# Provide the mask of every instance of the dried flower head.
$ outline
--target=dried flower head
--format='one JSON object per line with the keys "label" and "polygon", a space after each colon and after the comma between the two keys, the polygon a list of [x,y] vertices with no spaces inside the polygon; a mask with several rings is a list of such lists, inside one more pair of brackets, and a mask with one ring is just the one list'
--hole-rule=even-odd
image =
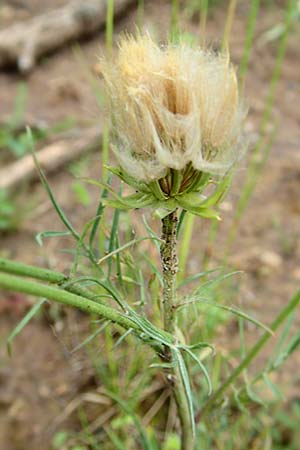
{"label": "dried flower head", "polygon": [[224,55],[190,47],[186,44],[159,46],[147,35],[143,36],[122,38],[119,44],[119,51],[115,62],[102,59],[102,70],[109,96],[114,134],[114,149],[123,172],[119,176],[133,186],[138,182],[151,187],[151,192],[156,199],[175,199],[176,203],[185,208],[185,193],[200,192],[206,185],[211,175],[224,175],[234,164],[241,154],[240,130],[244,114],[240,104],[235,70]]}
{"label": "dried flower head", "polygon": [[236,75],[234,69],[225,56],[202,50],[191,48],[185,44],[158,47],[149,36],[141,36],[137,38],[125,37],[120,41],[118,57],[114,63],[103,61],[103,73],[110,97],[112,118],[116,133],[115,151],[121,165],[125,171],[136,178],[145,181],[156,180],[164,177],[169,169],[183,170],[190,162],[194,170],[216,174],[224,174],[236,160],[240,152],[240,133],[243,114],[239,102]]}

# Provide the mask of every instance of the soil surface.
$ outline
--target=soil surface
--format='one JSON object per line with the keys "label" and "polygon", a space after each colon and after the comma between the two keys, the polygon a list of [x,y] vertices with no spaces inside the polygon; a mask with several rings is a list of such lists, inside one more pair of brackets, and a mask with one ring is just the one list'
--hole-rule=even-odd
{"label": "soil surface", "polygon": [[[300,147],[300,126],[299,33],[291,31],[281,77],[277,87],[270,128],[276,128],[276,134],[267,163],[241,222],[237,236],[232,245],[228,261],[234,268],[244,271],[239,297],[242,308],[268,324],[300,286]],[[14,342],[12,359],[6,355],[5,339],[33,301],[20,295],[1,293],[0,314],[0,339],[4,343],[0,350],[0,450],[25,450],[24,443],[30,443],[30,450],[51,450],[51,436],[60,424],[54,421],[74,398],[94,383],[92,365],[83,353],[71,354],[71,350],[79,343],[86,326],[86,319],[75,311],[56,312],[46,310],[39,318],[31,322]],[[42,59],[34,71],[26,78],[29,94],[24,122],[44,122],[50,127],[71,116],[77,120],[78,127],[102,122],[104,117],[98,105],[87,73],[97,69],[98,55],[104,50],[104,34],[99,32],[93,39],[80,43],[80,52],[71,44]],[[60,251],[62,241],[48,240],[42,249],[37,245],[34,237],[37,232],[62,228],[42,187],[36,183],[25,187],[18,200],[25,204],[29,200],[32,211],[22,217],[18,231],[1,236],[0,255],[29,263],[39,264],[65,271],[68,267],[70,258]],[[266,32],[282,21],[283,13],[279,2],[277,8],[265,6],[259,15],[245,88],[245,94],[249,112],[245,127],[249,143],[249,156],[259,137],[259,128],[274,66],[278,40],[266,42]],[[211,255],[210,266],[215,267],[223,260],[225,237],[231,225],[232,209],[239,197],[240,187],[245,177],[247,162],[245,158],[235,180],[233,189],[223,206],[223,219],[217,241],[212,247],[207,246],[208,224],[198,220],[193,239],[194,246],[188,267],[189,274],[197,273],[202,264],[201,254],[205,251]],[[78,228],[94,216],[98,193],[97,188],[89,188],[91,202],[85,207],[77,199],[72,186],[74,179],[67,167],[49,178],[61,205]],[[0,11],[2,27],[65,3],[58,0],[44,2],[29,0],[25,2],[5,2]],[[144,26],[160,39],[164,40],[170,21],[170,2],[146,2]],[[0,73],[1,104],[0,123],[11,115],[19,83],[24,80],[17,72]],[[300,397],[300,352],[292,356],[279,374],[287,400]],[[241,61],[248,10],[247,2],[241,2],[235,17],[231,41],[231,58],[237,64]],[[224,6],[211,10],[207,25],[207,40],[213,47],[219,45],[226,12]],[[100,172],[101,153],[99,144],[99,151],[89,156],[84,164],[85,175],[97,178]],[[130,9],[126,15],[116,23],[115,34],[128,30],[135,30],[136,12]],[[182,24],[186,31],[198,34],[198,19],[182,16]],[[246,331],[250,343],[257,338],[257,330],[251,327]],[[236,345],[239,337],[228,336],[228,345]],[[299,312],[296,318],[296,326],[300,324]],[[222,336],[223,342],[227,335],[226,330]]]}

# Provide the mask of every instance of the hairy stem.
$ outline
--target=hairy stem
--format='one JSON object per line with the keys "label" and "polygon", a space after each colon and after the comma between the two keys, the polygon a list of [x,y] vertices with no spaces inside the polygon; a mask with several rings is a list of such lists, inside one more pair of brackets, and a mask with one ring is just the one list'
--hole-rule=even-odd
{"label": "hairy stem", "polygon": [[108,320],[121,326],[127,330],[130,329],[140,332],[138,325],[125,315],[113,308],[103,305],[81,296],[68,292],[53,286],[47,285],[8,274],[2,273],[0,271],[0,288],[9,291],[20,292],[39,297],[43,297],[57,302],[63,304],[75,307],[88,313],[95,313]]}
{"label": "hairy stem", "polygon": [[65,283],[68,283],[63,286],[64,290],[68,291],[91,300],[95,300],[97,298],[97,303],[103,303],[97,295],[85,288],[79,285],[72,284],[68,284],[69,278],[65,275],[63,273],[30,265],[14,261],[9,260],[4,258],[0,258],[0,272],[3,272],[24,277],[27,277],[36,279],[61,286]]}
{"label": "hairy stem", "polygon": [[[163,310],[164,330],[173,335],[175,334],[175,310],[174,306],[176,302],[176,280],[178,268],[177,252],[176,250],[177,238],[176,239],[178,219],[177,209],[162,219],[162,233],[161,258],[163,273]],[[193,419],[190,415],[187,399],[181,375],[177,364],[174,364],[174,357],[169,347],[164,350],[164,358],[170,365],[171,369],[167,369],[167,378],[171,385],[176,402],[181,425],[182,436],[181,443],[181,450],[193,450],[194,445],[192,421]]]}
{"label": "hairy stem", "polygon": [[16,275],[34,278],[37,279],[56,284],[58,284],[62,282],[67,281],[68,277],[63,274],[59,272],[30,265],[14,261],[9,260],[4,258],[0,258],[0,271],[5,272]]}
{"label": "hairy stem", "polygon": [[176,235],[178,219],[176,210],[162,219],[162,241],[160,253],[161,253],[161,260],[162,264],[164,285],[163,290],[163,307],[164,329],[173,334],[175,330],[175,326],[174,305],[176,301],[176,276],[178,269],[178,264],[176,248],[176,244],[177,240]]}

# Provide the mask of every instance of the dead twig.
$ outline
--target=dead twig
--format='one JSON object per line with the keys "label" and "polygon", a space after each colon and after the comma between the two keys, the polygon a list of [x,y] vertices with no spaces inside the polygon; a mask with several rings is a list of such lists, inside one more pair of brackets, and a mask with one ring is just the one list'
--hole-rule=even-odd
{"label": "dead twig", "polygon": [[[32,18],[26,21],[14,24],[0,31],[0,67],[16,64],[19,70],[24,73],[30,71],[36,64],[39,57],[62,46],[66,43],[79,38],[93,34],[104,26],[106,19],[107,0],[73,0],[62,7],[38,16]],[[114,5],[114,12],[115,16],[121,14],[135,0],[115,0]]]}
{"label": "dead twig", "polygon": [[[91,128],[86,130],[82,130],[79,137],[66,139],[62,139],[45,147],[37,152],[37,158],[43,168],[47,173],[55,171],[62,166],[77,158],[85,152],[100,149],[102,140],[100,128]],[[18,161],[14,162],[0,170],[0,189],[10,189],[15,188],[20,185],[23,181],[39,177],[31,154],[28,154]]]}

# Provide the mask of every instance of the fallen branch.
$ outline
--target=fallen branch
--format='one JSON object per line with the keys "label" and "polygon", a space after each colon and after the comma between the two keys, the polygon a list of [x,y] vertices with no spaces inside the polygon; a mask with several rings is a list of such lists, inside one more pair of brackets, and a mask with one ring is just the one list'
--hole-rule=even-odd
{"label": "fallen branch", "polygon": [[[29,20],[12,25],[0,31],[0,67],[4,67],[10,65],[16,65],[21,72],[28,72],[35,66],[39,57],[62,46],[66,43],[79,38],[93,34],[104,26],[106,19],[107,0],[73,0],[62,7],[35,17]],[[114,12],[115,16],[120,14],[135,0],[114,0]]]}
{"label": "fallen branch", "polygon": [[[77,158],[85,152],[95,150],[101,147],[102,138],[101,137],[101,130],[98,128],[91,128],[80,132],[80,137],[65,139],[60,140],[43,148],[43,149],[37,152],[37,158],[44,171],[48,173],[53,171]],[[31,154],[28,154],[21,159],[7,166],[0,170],[0,189],[10,189],[15,188],[22,182],[29,179],[38,178],[38,173],[35,167],[34,161]]]}

